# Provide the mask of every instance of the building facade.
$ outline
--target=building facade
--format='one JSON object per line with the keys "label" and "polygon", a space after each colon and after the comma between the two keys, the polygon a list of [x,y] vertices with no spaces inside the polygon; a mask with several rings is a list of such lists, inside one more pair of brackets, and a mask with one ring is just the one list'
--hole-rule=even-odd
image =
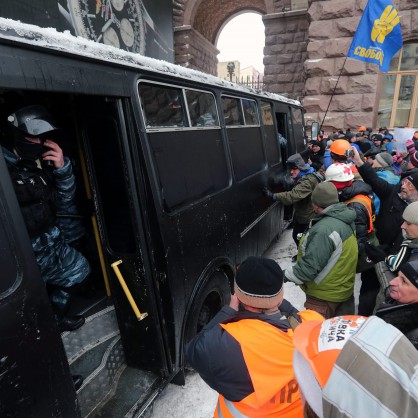
{"label": "building facade", "polygon": [[386,126],[390,127],[401,126],[418,127],[417,101],[418,83],[418,2],[414,0],[393,0],[393,4],[398,10],[402,28],[404,46],[394,59],[389,73],[381,73],[377,66],[345,57],[367,2],[363,0],[241,0],[219,2],[215,0],[176,0],[173,4],[175,62],[205,72],[216,74],[217,55],[219,51],[215,47],[218,36],[224,25],[233,17],[244,12],[252,11],[262,14],[265,27],[264,70],[264,85],[266,90],[287,95],[292,98],[301,100],[305,108],[307,121],[319,121],[325,130],[343,128],[355,129],[362,125],[373,127]]}

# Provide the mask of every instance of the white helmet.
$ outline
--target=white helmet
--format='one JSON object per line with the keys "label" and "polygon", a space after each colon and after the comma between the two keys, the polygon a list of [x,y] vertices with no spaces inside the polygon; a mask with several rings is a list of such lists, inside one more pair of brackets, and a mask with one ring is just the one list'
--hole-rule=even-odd
{"label": "white helmet", "polygon": [[354,176],[351,169],[347,164],[339,163],[334,163],[329,166],[325,173],[325,177],[326,181],[346,182],[351,180],[355,177]]}

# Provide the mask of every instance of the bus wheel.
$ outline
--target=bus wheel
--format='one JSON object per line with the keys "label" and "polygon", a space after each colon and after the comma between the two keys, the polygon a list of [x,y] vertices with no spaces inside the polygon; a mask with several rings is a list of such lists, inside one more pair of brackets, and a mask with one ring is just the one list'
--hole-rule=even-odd
{"label": "bus wheel", "polygon": [[217,271],[210,278],[199,292],[194,302],[189,315],[188,324],[186,331],[186,342],[190,341],[215,315],[224,305],[228,304],[230,300],[231,290],[228,279],[225,273]]}

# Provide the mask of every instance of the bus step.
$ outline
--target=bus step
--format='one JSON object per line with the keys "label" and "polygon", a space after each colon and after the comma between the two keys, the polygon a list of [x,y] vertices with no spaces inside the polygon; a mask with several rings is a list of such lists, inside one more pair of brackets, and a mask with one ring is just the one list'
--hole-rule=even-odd
{"label": "bus step", "polygon": [[151,403],[146,409],[144,406],[148,401],[156,396],[161,391],[156,388],[161,384],[161,379],[155,374],[151,372],[137,369],[127,366],[123,366],[118,377],[117,385],[114,386],[114,391],[90,414],[88,418],[110,417],[137,418],[137,417],[146,418],[150,417],[152,412],[152,407]]}
{"label": "bus step", "polygon": [[77,393],[82,417],[88,417],[96,408],[112,391],[115,383],[125,364],[125,360],[115,313],[114,306],[108,306],[103,309],[87,317],[84,325],[75,331],[61,334],[71,371],[73,375],[79,374],[83,376],[84,381],[82,386]]}

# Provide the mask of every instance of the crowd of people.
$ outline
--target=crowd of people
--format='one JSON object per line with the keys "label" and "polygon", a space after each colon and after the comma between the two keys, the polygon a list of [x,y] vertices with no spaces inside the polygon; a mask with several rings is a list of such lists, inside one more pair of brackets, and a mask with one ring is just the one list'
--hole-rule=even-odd
{"label": "crowd of people", "polygon": [[[265,188],[263,192],[267,198],[294,207],[293,238],[298,250],[285,272],[275,261],[261,257],[249,256],[237,269],[231,301],[185,347],[185,359],[219,395],[214,417],[313,417],[416,416],[418,409],[418,154],[415,147],[418,132],[406,142],[404,153],[390,132],[383,127],[375,133],[363,126],[355,133],[338,131],[327,137],[322,131],[303,152],[290,156],[286,162],[293,181],[291,189],[277,193]],[[76,330],[84,324],[84,316],[68,316],[72,296],[91,273],[90,263],[77,249],[76,243],[85,233],[75,202],[75,180],[70,160],[64,154],[57,140],[62,134],[45,107],[35,105],[19,109],[8,116],[9,137],[2,149],[37,261],[61,332]],[[284,285],[287,280],[299,285],[306,294],[305,310],[299,311],[284,298]],[[354,301],[354,285],[357,272],[362,280],[357,310]],[[73,378],[76,389],[82,385],[82,377],[76,374]]]}
{"label": "crowd of people", "polygon": [[[327,136],[323,132],[308,143],[307,149],[288,158],[287,165],[293,180],[293,187],[287,191],[262,190],[266,197],[294,208],[293,235],[297,250],[290,267],[283,271],[275,261],[259,257],[250,257],[238,267],[230,304],[224,307],[203,330],[186,345],[185,359],[219,395],[214,417],[352,417],[381,416],[414,417],[418,410],[418,156],[415,143],[418,139],[418,131],[405,142],[399,141],[385,127],[376,131],[360,126],[357,133],[339,130]],[[285,299],[283,284],[286,280],[299,285],[306,295],[305,310],[299,311]],[[354,302],[354,286],[356,273],[360,275],[361,283],[358,307]]]}

